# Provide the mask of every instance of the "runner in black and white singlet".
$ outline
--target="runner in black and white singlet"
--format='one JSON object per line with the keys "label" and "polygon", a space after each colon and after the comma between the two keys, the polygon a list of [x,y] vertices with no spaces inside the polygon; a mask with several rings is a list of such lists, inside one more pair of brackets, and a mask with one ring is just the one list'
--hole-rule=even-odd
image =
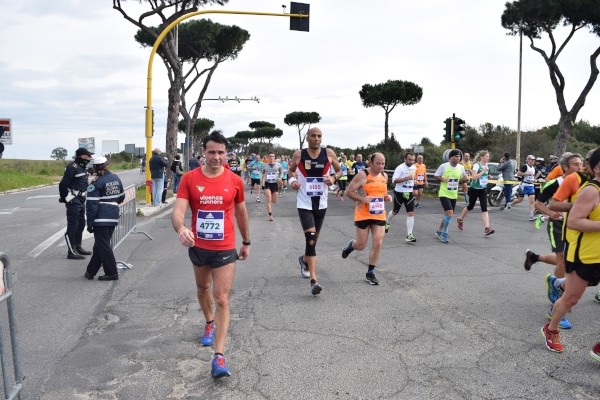
{"label": "runner in black and white singlet", "polygon": [[[320,293],[322,289],[317,281],[316,268],[316,244],[324,219],[327,207],[328,186],[334,184],[341,175],[341,169],[333,150],[321,148],[322,134],[320,128],[314,127],[307,131],[308,149],[296,150],[289,164],[288,182],[292,189],[297,190],[297,206],[300,219],[305,236],[306,244],[304,256],[298,257],[302,276],[310,279],[311,287],[311,294],[316,295]],[[335,175],[328,175],[332,165]]]}

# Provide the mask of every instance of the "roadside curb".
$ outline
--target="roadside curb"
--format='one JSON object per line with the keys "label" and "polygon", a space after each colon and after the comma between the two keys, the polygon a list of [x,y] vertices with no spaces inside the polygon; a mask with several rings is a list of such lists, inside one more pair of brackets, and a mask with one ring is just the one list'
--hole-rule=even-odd
{"label": "roadside curb", "polygon": [[143,216],[150,216],[156,214],[156,213],[169,207],[175,202],[176,197],[172,197],[167,199],[166,198],[166,203],[163,203],[158,206],[154,206],[145,204],[137,204],[137,213]]}
{"label": "roadside curb", "polygon": [[30,187],[12,189],[4,191],[0,191],[0,195],[5,194],[7,194],[19,192],[31,190],[42,188],[50,186],[54,186],[59,184],[59,182],[55,182],[55,183],[39,185]]}

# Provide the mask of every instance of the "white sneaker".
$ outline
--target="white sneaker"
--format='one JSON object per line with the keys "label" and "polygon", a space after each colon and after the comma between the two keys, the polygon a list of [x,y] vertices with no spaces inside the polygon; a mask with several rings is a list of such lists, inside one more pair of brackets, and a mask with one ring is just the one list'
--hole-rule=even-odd
{"label": "white sneaker", "polygon": [[304,262],[303,257],[303,256],[299,256],[299,261],[301,276],[304,278],[310,278],[310,272],[309,272],[307,264]]}

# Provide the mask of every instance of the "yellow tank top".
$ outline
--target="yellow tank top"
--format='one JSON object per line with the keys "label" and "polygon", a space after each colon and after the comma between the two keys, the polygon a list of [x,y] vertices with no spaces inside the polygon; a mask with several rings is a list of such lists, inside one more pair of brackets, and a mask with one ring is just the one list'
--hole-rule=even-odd
{"label": "yellow tank top", "polygon": [[365,196],[370,196],[374,199],[368,204],[361,202],[355,202],[355,221],[370,220],[386,220],[386,215],[384,203],[384,199],[387,194],[387,175],[383,173],[376,176],[371,175],[369,169],[365,170],[367,174],[366,183],[362,186],[362,190]]}
{"label": "yellow tank top", "polygon": [[[570,262],[575,262],[585,264],[600,264],[600,232],[581,232],[567,228],[567,239],[569,244],[567,248],[566,260]],[[591,220],[596,221],[600,221],[600,204],[597,204],[592,210],[588,217]],[[578,195],[584,187],[593,186],[600,192],[600,187],[598,182],[594,181],[589,181],[580,188]]]}

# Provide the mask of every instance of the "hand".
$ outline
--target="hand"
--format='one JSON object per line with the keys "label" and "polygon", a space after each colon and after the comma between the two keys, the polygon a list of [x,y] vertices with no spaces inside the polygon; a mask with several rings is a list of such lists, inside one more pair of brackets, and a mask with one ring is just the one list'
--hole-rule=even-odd
{"label": "hand", "polygon": [[178,236],[181,245],[185,246],[186,247],[193,247],[195,243],[195,238],[193,232],[186,228],[184,228],[179,231]]}
{"label": "hand", "polygon": [[61,203],[66,203],[66,199],[62,197],[59,197],[58,202]]}
{"label": "hand", "polygon": [[93,233],[94,232],[94,228],[93,225],[88,225],[87,227],[87,231],[90,233]]}
{"label": "hand", "polygon": [[561,212],[553,211],[552,211],[550,215],[550,218],[556,220],[558,220],[562,214]]}

